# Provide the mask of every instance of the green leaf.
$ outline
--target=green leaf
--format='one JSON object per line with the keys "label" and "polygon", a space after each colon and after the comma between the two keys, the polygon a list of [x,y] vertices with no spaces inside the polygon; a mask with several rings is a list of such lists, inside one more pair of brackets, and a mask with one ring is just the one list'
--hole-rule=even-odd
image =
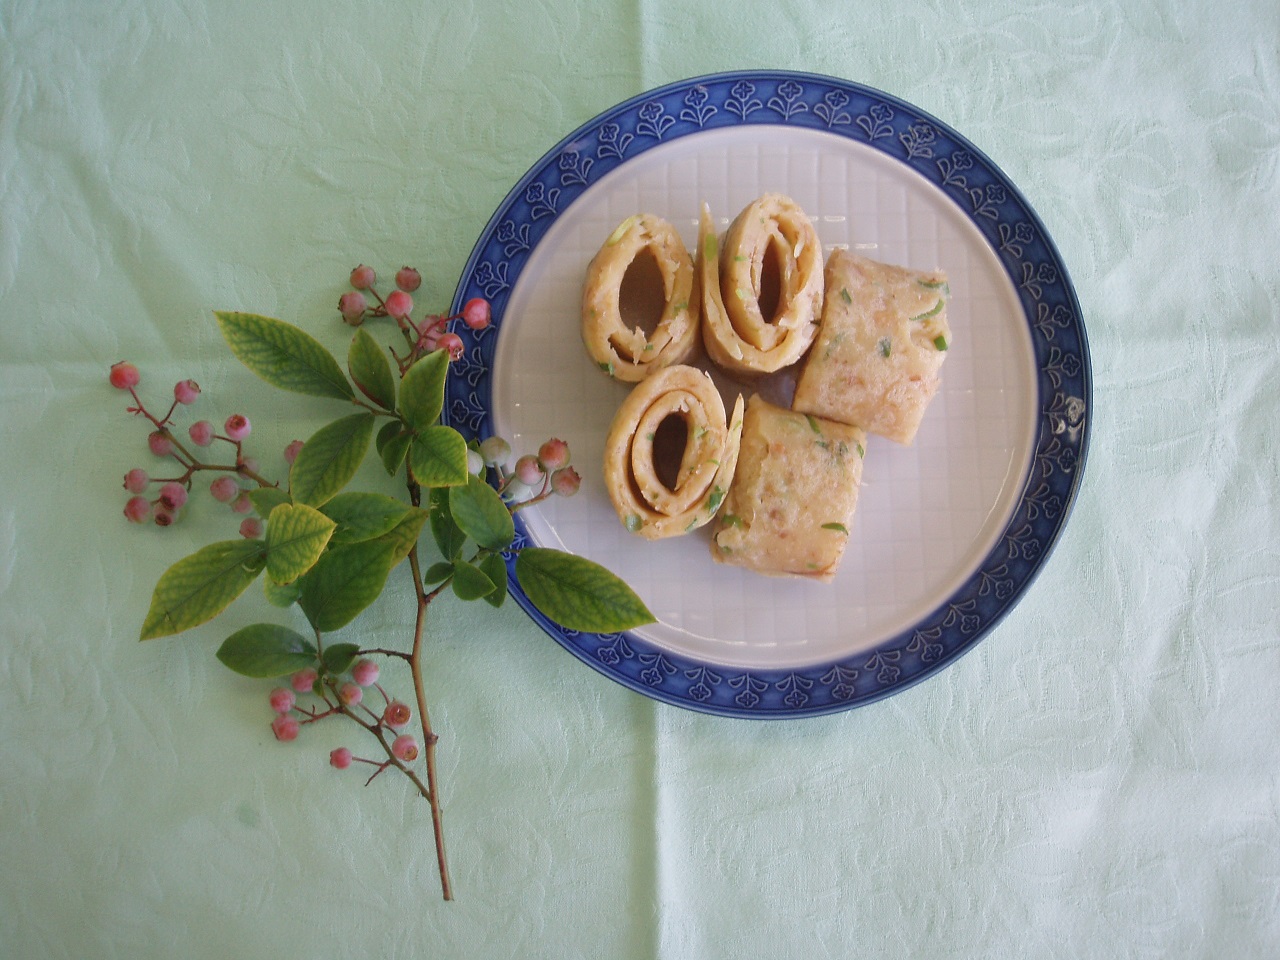
{"label": "green leaf", "polygon": [[454,592],[461,600],[468,601],[479,599],[493,592],[495,588],[495,584],[482,570],[466,561],[459,559],[453,563],[453,573],[452,588]]}
{"label": "green leaf", "polygon": [[396,527],[409,513],[410,508],[401,501],[383,494],[359,492],[344,492],[335,496],[321,507],[321,512],[338,524],[332,538],[333,543],[357,542],[381,536]]}
{"label": "green leaf", "polygon": [[371,400],[386,410],[395,410],[395,381],[388,358],[376,341],[363,327],[356,332],[350,346],[348,356],[348,367],[352,381]]}
{"label": "green leaf", "polygon": [[377,451],[389,476],[394,476],[404,462],[413,439],[413,434],[403,427],[402,421],[394,420],[387,424],[379,431],[376,441]]}
{"label": "green leaf", "polygon": [[344,400],[354,399],[355,394],[334,357],[318,340],[294,325],[264,316],[235,312],[216,312],[216,316],[222,333],[232,351],[249,369],[272,385],[295,392]]}
{"label": "green leaf", "polygon": [[403,520],[385,534],[372,541],[389,545],[392,551],[392,565],[397,564],[405,558],[417,543],[428,517],[428,511],[420,508],[409,508]]}
{"label": "green leaf", "polygon": [[496,608],[501,606],[507,595],[507,568],[503,557],[497,553],[493,553],[484,557],[478,565],[494,585],[494,591],[483,598],[487,603]]}
{"label": "green leaf", "polygon": [[375,419],[372,413],[359,413],[335,421],[321,428],[305,442],[290,471],[290,492],[293,502],[319,507],[339,492],[353,477],[364,458],[371,438]]}
{"label": "green leaf", "polygon": [[510,512],[496,491],[486,483],[474,475],[470,475],[465,485],[453,486],[448,493],[449,511],[460,530],[482,547],[493,550],[503,550],[511,544],[514,538],[514,525]]}
{"label": "green leaf", "polygon": [[600,565],[584,558],[549,548],[525,548],[518,554],[515,567],[516,578],[524,592],[538,610],[567,629],[594,633],[617,632],[655,621],[654,617],[637,595],[622,580]]}
{"label": "green leaf", "polygon": [[288,494],[277,487],[261,487],[248,492],[256,513],[264,519],[268,519],[272,510],[277,506],[290,502]]}
{"label": "green leaf", "polygon": [[175,563],[162,575],[155,588],[149,610],[142,627],[140,639],[145,640],[171,635],[211,620],[245,590],[262,569],[265,544],[262,540],[242,539],[216,542]]}
{"label": "green leaf", "polygon": [[290,607],[298,601],[302,589],[297,581],[289,584],[277,584],[268,577],[263,580],[265,597],[272,605],[283,609]]}
{"label": "green leaf", "polygon": [[449,561],[457,558],[466,542],[466,536],[457,525],[449,508],[450,493],[448,488],[440,488],[431,491],[429,503],[431,528],[437,546],[442,556]]}
{"label": "green leaf", "polygon": [[442,561],[432,564],[423,574],[423,582],[427,585],[434,585],[443,582],[453,575],[454,566],[451,562]]}
{"label": "green leaf", "polygon": [[269,578],[279,584],[289,584],[304,574],[317,562],[331,538],[337,525],[334,520],[317,510],[304,504],[286,504],[279,505],[272,513],[267,521],[266,540],[268,549],[267,560],[267,571]]}
{"label": "green leaf", "polygon": [[311,625],[321,632],[332,631],[348,624],[380,595],[390,571],[395,564],[393,545],[381,539],[336,546],[327,551],[310,571],[300,580],[301,588],[299,604]]}
{"label": "green leaf", "polygon": [[427,354],[415,363],[402,377],[399,410],[409,425],[416,430],[422,430],[435,424],[443,408],[445,383],[449,361],[447,351],[439,350]]}
{"label": "green leaf", "polygon": [[332,674],[340,674],[346,672],[351,666],[360,649],[359,645],[352,643],[338,643],[325,648],[322,655],[322,662],[326,670]]}
{"label": "green leaf", "polygon": [[264,623],[258,623],[237,631],[227,638],[216,653],[217,658],[232,670],[245,676],[262,679],[277,677],[316,665],[317,649],[303,636],[286,627]]}
{"label": "green leaf", "polygon": [[423,487],[443,487],[466,484],[468,479],[466,442],[457,431],[448,426],[431,426],[420,431],[414,436],[409,452],[409,466],[415,481]]}

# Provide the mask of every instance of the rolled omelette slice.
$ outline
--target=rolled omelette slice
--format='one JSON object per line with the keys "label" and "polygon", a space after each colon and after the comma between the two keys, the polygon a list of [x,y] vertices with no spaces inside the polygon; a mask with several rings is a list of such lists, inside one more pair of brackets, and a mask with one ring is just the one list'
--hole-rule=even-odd
{"label": "rolled omelette slice", "polygon": [[698,274],[702,303],[702,338],[708,354],[715,363],[729,372],[747,375],[774,373],[799,361],[815,337],[823,300],[823,249],[809,218],[788,196],[768,193],[747,206],[732,223],[721,244],[716,235],[709,205],[702,204],[698,245]]}
{"label": "rolled omelette slice", "polygon": [[942,271],[922,272],[870,260],[843,249],[831,253],[826,269],[826,295],[820,331],[797,382],[792,405],[796,411],[856,425],[901,444],[911,444],[926,411],[941,382],[940,371],[953,339],[946,312],[949,289],[946,276]]}
{"label": "rolled omelette slice", "polygon": [[[698,301],[694,293],[693,259],[672,224],[661,218],[647,213],[627,218],[612,232],[588,266],[583,289],[580,333],[589,356],[607,375],[628,382],[639,382],[653,371],[684,362],[696,350],[698,335]],[[623,320],[621,303],[623,279],[637,257],[647,252],[653,256],[663,283],[663,307],[651,335],[639,326],[628,330]]]}
{"label": "rolled omelette slice", "polygon": [[[678,364],[655,372],[632,390],[616,413],[606,440],[604,459],[604,481],[619,518],[628,530],[650,540],[682,535],[709,522],[721,506],[735,475],[742,426],[743,400],[738,396],[731,420],[727,421],[723,401],[709,375],[693,367]],[[654,445],[667,418],[676,418],[674,437],[683,429],[684,445],[672,485],[662,482]]]}
{"label": "rolled omelette slice", "polygon": [[856,427],[795,412],[774,406],[755,394],[746,406],[737,473],[713,532],[711,551],[716,562],[743,567],[766,575],[800,577],[830,582],[834,577],[848,541],[859,492],[865,453],[865,432]]}

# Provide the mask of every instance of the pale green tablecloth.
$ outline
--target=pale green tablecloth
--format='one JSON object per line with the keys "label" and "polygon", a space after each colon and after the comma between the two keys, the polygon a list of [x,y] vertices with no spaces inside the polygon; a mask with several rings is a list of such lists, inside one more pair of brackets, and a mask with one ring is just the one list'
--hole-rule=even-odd
{"label": "pale green tablecloth", "polygon": [[[0,956],[9,957],[1258,957],[1280,956],[1280,536],[1276,342],[1280,322],[1280,15],[1275,4],[1052,3],[631,2],[391,4],[8,0],[0,4],[0,690]],[[1074,276],[1092,340],[1096,401],[1092,451],[1080,500],[1060,545],[1028,596],[976,651],[932,680],[873,707],[822,719],[764,724],[708,717],[653,703],[584,668],[511,607],[496,613],[445,605],[429,661],[457,903],[440,902],[425,807],[392,779],[368,788],[327,768],[328,735],[278,745],[268,732],[264,685],[234,677],[212,658],[223,626],[144,645],[135,640],[157,573],[175,557],[229,531],[224,514],[204,506],[174,531],[126,527],[118,478],[148,455],[103,376],[110,361],[133,358],[154,385],[194,376],[214,410],[253,410],[263,451],[319,425],[322,407],[284,403],[228,357],[210,311],[240,307],[302,320],[336,350],[346,343],[332,307],[354,262],[423,267],[426,298],[444,306],[476,235],[511,184],[557,139],[611,104],[668,80],[743,66],[812,70],[863,82],[911,101],[959,129],[999,163],[1039,211]],[[405,626],[393,602],[361,621],[365,639]]]}

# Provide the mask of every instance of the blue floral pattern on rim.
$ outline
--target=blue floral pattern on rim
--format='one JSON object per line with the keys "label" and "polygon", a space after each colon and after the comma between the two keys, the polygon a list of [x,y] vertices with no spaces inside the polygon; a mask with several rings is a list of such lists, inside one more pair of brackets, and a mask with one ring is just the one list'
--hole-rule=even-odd
{"label": "blue floral pattern on rim", "polygon": [[[970,578],[943,605],[876,648],[842,660],[793,669],[751,670],[705,664],[664,650],[632,634],[595,635],[563,630],[535,609],[512,579],[510,593],[542,628],[571,653],[619,683],[655,699],[702,712],[746,718],[789,718],[819,715],[863,705],[896,693],[940,670],[970,649],[1006,615],[1034,580],[1063,529],[1081,482],[1092,416],[1091,364],[1082,314],[1063,262],[1036,213],[1002,171],[956,131],[910,104],[872,88],[836,78],[785,71],[746,71],[693,78],[646,92],[603,113],[558,143],[514,186],[481,233],[455,292],[453,310],[475,295],[491,299],[497,332],[512,290],[536,246],[564,209],[600,178],[643,151],[678,138],[721,127],[778,124],[828,131],[871,146],[907,166],[948,194],[995,250],[1019,295],[1029,327],[1038,370],[1039,414],[1032,460],[1022,495],[997,542]],[[466,435],[486,436],[492,432],[491,371],[497,336],[478,337],[463,329],[470,364],[464,377],[450,378],[445,416]],[[528,542],[527,532],[517,514],[518,542]]]}

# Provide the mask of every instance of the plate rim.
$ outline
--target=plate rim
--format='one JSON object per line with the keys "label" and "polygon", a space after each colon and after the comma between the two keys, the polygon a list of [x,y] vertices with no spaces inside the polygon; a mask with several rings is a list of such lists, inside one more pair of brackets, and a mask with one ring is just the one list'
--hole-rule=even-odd
{"label": "plate rim", "polygon": [[[652,148],[708,130],[745,126],[791,126],[829,132],[880,150],[938,188],[978,230],[1014,286],[1031,341],[1038,412],[1027,472],[1012,511],[992,546],[946,600],[876,646],[842,657],[794,667],[744,668],[696,660],[631,634],[585,634],[560,628],[532,605],[514,577],[514,550],[532,542],[518,513],[514,548],[506,554],[509,592],[535,623],[574,656],[621,685],[659,701],[703,713],[752,719],[789,719],[824,715],[878,702],[937,674],[976,646],[1015,607],[1037,579],[1065,529],[1084,478],[1093,416],[1092,374],[1087,334],[1079,302],[1062,257],[1040,218],[1020,190],[987,155],[949,125],[903,99],[858,82],[809,72],[760,69],[704,74],[645,90],[599,113],[558,141],[512,186],[482,229],[455,287],[452,313],[473,296],[485,296],[493,306],[494,324],[483,331],[459,330],[467,349],[448,380],[443,420],[469,437],[485,437],[492,421],[491,370],[506,303],[543,236],[576,199],[604,176]],[[853,105],[867,106],[854,118]]]}

